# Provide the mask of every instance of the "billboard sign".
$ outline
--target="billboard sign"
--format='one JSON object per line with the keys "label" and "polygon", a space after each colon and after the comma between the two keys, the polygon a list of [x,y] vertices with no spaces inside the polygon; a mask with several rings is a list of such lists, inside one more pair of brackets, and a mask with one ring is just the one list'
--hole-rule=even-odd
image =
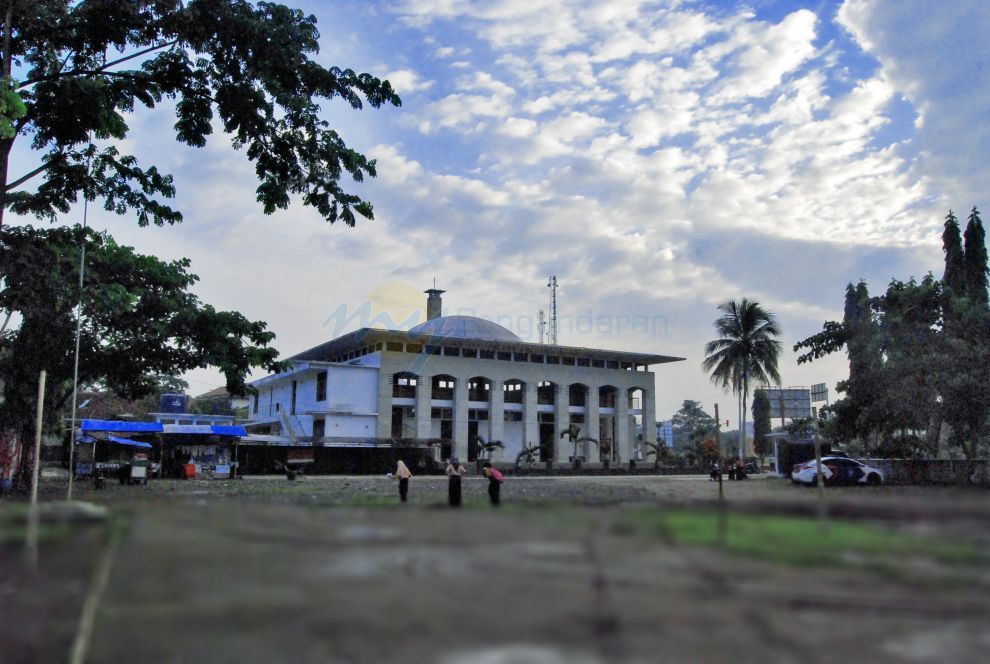
{"label": "billboard sign", "polygon": [[[760,388],[766,392],[770,403],[770,418],[778,418],[782,417],[791,419],[811,417],[811,391],[807,388]],[[783,414],[780,412],[783,405]]]}
{"label": "billboard sign", "polygon": [[816,403],[828,400],[828,391],[826,382],[812,385],[810,389],[811,393],[811,401]]}

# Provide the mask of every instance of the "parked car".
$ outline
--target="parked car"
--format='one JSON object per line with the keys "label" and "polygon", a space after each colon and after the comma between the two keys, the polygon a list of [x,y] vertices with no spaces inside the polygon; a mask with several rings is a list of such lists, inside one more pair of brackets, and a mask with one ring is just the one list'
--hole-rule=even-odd
{"label": "parked car", "polygon": [[[879,469],[848,458],[831,455],[822,458],[822,471],[824,482],[828,485],[850,485],[857,484],[880,485],[884,480],[883,472]],[[817,465],[815,459],[794,466],[791,478],[793,482],[808,485],[814,485],[817,481]]]}

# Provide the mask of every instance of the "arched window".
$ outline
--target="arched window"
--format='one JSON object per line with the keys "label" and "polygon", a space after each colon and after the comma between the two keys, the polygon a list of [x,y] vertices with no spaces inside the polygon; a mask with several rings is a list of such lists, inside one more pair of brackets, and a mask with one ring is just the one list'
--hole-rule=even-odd
{"label": "arched window", "polygon": [[525,389],[525,384],[522,380],[513,379],[506,381],[503,385],[503,399],[504,403],[523,403],[523,397]]}
{"label": "arched window", "polygon": [[491,381],[485,377],[477,376],[468,380],[468,397],[469,401],[482,402],[489,402],[491,393]]}
{"label": "arched window", "polygon": [[393,385],[392,396],[400,398],[415,398],[418,381],[418,375],[408,372],[401,372],[393,375]]}

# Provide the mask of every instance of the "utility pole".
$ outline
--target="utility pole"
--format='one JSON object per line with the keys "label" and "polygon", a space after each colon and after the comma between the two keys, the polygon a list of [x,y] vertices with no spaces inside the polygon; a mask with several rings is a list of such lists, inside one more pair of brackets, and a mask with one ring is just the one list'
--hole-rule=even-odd
{"label": "utility pole", "polygon": [[818,516],[823,528],[827,528],[827,518],[824,487],[824,481],[822,463],[820,439],[818,427],[817,408],[812,406],[813,425],[815,454],[816,460],[816,470],[818,501]]}
{"label": "utility pole", "polygon": [[557,290],[557,279],[555,275],[550,275],[548,282],[547,287],[551,289],[551,309],[549,327],[549,343],[553,345],[558,345],[558,329],[557,300],[556,296]]}
{"label": "utility pole", "polygon": [[720,422],[719,407],[717,403],[714,405],[716,425],[716,435],[718,442],[718,465],[717,469],[718,493],[719,497],[718,504],[718,539],[721,544],[725,545],[727,534],[727,524],[725,508],[723,485],[723,475],[724,457],[722,450],[720,431]]}
{"label": "utility pole", "polygon": [[39,378],[39,382],[34,450],[34,467],[32,477],[31,500],[29,508],[28,520],[26,532],[26,550],[28,558],[28,563],[32,571],[37,570],[38,556],[38,531],[39,527],[38,500],[38,488],[40,472],[40,455],[42,431],[46,375],[46,370],[41,370]]}

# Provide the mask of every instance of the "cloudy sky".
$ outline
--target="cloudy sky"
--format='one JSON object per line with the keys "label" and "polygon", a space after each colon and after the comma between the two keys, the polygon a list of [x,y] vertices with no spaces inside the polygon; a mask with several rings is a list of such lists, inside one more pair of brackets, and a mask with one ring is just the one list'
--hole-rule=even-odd
{"label": "cloudy sky", "polygon": [[[403,108],[359,111],[328,103],[326,113],[352,146],[378,159],[379,178],[351,188],[375,204],[375,219],[351,228],[329,225],[301,204],[267,217],[256,202],[252,165],[219,135],[203,150],[175,146],[168,110],[136,113],[127,150],[175,175],[185,222],[178,227],[138,229],[134,220],[91,212],[89,222],[147,253],[192,259],[203,301],[268,321],[285,356],[359,326],[362,311],[406,325],[422,317],[422,292],[436,281],[448,312],[489,316],[535,342],[537,310],[548,307],[547,275],[559,277],[560,343],[677,355],[687,361],[657,368],[657,415],[667,419],[685,398],[719,405],[736,426],[733,399],[714,388],[699,367],[719,301],[752,297],[777,314],[784,329],[783,384],[836,383],[847,371],[843,356],[798,368],[789,347],[840,316],[845,283],[864,277],[877,292],[893,277],[941,273],[940,224],[949,207],[964,216],[972,205],[987,208],[990,88],[990,6],[981,1],[891,0],[710,2],[627,0],[410,0],[394,2],[294,0],[320,21],[322,62],[388,77],[403,98]],[[204,370],[188,376],[194,395],[221,384],[218,375]]]}

